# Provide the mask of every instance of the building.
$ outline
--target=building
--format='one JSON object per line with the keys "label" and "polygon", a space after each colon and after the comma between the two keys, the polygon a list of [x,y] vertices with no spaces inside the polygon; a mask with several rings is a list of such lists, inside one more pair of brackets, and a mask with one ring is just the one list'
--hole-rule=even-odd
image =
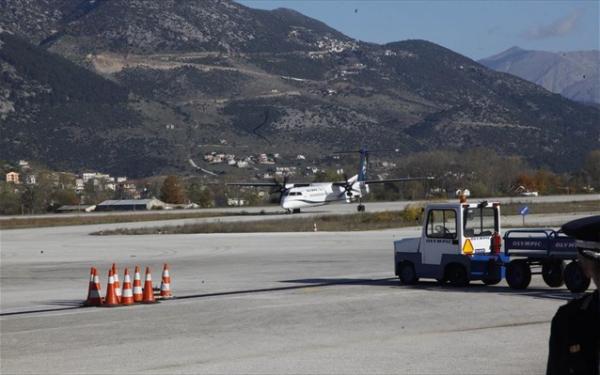
{"label": "building", "polygon": [[238,198],[228,198],[227,201],[227,205],[230,206],[243,206],[247,205],[248,202],[244,199]]}
{"label": "building", "polygon": [[37,181],[36,176],[32,174],[25,176],[25,184],[30,185],[36,185]]}
{"label": "building", "polygon": [[20,174],[16,172],[10,172],[6,174],[6,182],[10,183],[19,184],[20,184]]}
{"label": "building", "polygon": [[163,209],[167,207],[166,203],[163,202],[157,199],[130,199],[126,200],[107,200],[102,202],[97,205],[95,211],[140,211],[156,209]]}

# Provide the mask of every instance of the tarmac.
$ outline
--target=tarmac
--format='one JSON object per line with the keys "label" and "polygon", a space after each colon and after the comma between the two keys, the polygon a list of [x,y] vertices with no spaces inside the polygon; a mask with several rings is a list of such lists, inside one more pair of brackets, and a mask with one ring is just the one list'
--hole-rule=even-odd
{"label": "tarmac", "polygon": [[[336,232],[121,236],[88,236],[91,231],[114,228],[125,224],[107,224],[50,228],[6,230],[0,234],[0,370],[1,374],[50,373],[201,373],[212,374],[246,373],[314,373],[509,374],[544,373],[550,322],[557,308],[574,296],[564,288],[549,289],[537,274],[526,291],[513,291],[503,282],[493,287],[474,282],[467,288],[444,287],[425,279],[415,286],[401,286],[394,276],[392,241],[421,234],[419,227],[363,232]],[[112,262],[116,262],[122,275],[123,267],[152,266],[154,284],[159,285],[162,263],[169,262],[174,299],[157,304],[115,308],[79,307],[87,292],[90,266],[97,266],[105,293],[107,272]],[[556,223],[587,214],[571,215],[545,215],[539,218],[543,223]],[[126,224],[133,226],[155,226],[156,222]],[[233,220],[228,217],[197,220]]]}

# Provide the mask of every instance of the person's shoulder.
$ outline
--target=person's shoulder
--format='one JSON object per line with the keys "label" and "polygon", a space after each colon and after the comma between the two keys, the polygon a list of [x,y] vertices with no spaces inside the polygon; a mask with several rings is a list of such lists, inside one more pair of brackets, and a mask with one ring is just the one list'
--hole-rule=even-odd
{"label": "person's shoulder", "polygon": [[557,312],[555,316],[562,316],[574,314],[581,310],[585,310],[590,307],[594,306],[594,300],[598,298],[598,292],[584,294],[583,295],[570,301],[566,304],[560,307]]}

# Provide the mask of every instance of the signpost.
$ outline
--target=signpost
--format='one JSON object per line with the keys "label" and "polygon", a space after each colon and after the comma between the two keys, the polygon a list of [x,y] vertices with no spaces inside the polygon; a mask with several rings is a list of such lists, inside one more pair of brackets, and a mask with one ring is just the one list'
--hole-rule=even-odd
{"label": "signpost", "polygon": [[523,206],[520,211],[520,216],[521,214],[523,222],[523,226],[525,226],[525,216],[528,214],[529,210],[528,206]]}

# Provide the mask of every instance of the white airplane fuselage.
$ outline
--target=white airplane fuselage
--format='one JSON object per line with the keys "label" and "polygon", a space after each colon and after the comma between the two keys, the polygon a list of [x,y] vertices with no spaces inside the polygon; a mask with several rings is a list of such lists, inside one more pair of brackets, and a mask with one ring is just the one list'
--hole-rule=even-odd
{"label": "white airplane fuselage", "polygon": [[302,208],[319,206],[337,202],[350,202],[362,197],[362,190],[359,183],[355,181],[352,185],[352,191],[349,195],[342,186],[335,185],[331,183],[313,183],[309,186],[295,187],[289,189],[283,196],[281,200],[281,207],[287,210],[297,210]]}

